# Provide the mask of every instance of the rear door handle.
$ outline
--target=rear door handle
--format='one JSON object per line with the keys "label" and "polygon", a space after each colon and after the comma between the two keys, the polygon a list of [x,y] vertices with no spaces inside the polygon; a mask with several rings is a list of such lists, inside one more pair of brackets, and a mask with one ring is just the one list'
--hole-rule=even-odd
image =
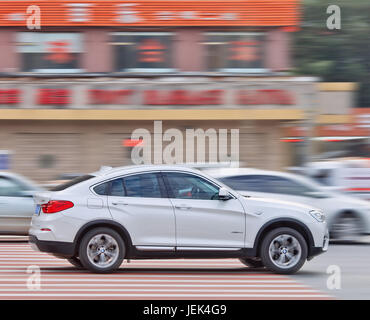
{"label": "rear door handle", "polygon": [[183,205],[176,205],[175,208],[178,209],[183,210],[187,210],[191,209],[191,206]]}
{"label": "rear door handle", "polygon": [[112,205],[128,205],[128,203],[123,201],[116,201],[112,202]]}

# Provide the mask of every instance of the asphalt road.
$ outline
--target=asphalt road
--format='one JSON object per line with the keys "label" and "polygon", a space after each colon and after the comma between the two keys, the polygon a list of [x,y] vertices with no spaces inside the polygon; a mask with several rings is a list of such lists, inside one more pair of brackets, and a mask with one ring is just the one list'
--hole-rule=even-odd
{"label": "asphalt road", "polygon": [[[298,274],[287,276],[272,274],[264,270],[246,268],[237,259],[218,259],[208,260],[204,259],[184,260],[144,260],[125,262],[115,274],[99,275],[76,269],[65,260],[58,259],[44,253],[34,252],[28,244],[20,238],[0,237],[0,299],[168,299],[172,300],[199,299],[303,299],[370,299],[370,244],[344,245],[331,245],[328,252],[306,263]],[[340,270],[340,282],[336,276],[337,289],[328,289],[327,282],[329,275],[326,268],[334,265],[336,270]],[[34,268],[40,268],[40,283],[35,277]]]}
{"label": "asphalt road", "polygon": [[[340,299],[370,299],[370,242],[366,242],[359,244],[330,244],[328,252],[313,259],[305,264],[301,270],[295,275],[290,277],[300,282]],[[336,266],[331,268],[336,273],[327,273],[329,266]],[[333,289],[328,289],[327,282],[330,275],[329,285]],[[333,279],[334,274],[336,275],[340,274],[340,278]]]}

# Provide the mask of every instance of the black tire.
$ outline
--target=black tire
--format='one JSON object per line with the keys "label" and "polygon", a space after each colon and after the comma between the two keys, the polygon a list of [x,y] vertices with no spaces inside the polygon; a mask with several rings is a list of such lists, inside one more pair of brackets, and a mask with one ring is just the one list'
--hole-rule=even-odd
{"label": "black tire", "polygon": [[[276,273],[285,274],[292,274],[297,272],[303,265],[307,259],[308,251],[306,240],[304,238],[299,232],[294,229],[287,227],[282,227],[280,228],[274,229],[267,233],[262,242],[260,250],[260,254],[262,262],[266,267],[269,270]],[[281,251],[288,246],[289,246],[294,242],[288,242],[291,241],[298,242],[300,248],[292,249],[293,253],[288,251],[293,258],[292,264],[291,266],[287,265],[282,266],[287,260],[286,256],[285,251]],[[281,252],[280,254],[276,254],[277,258],[273,259],[270,255],[270,246],[273,242],[277,248],[277,252]],[[280,236],[286,238],[287,243],[279,247],[280,242],[275,239]],[[283,259],[282,263],[279,266],[278,257]],[[285,258],[280,256],[285,255]],[[300,257],[298,252],[300,251]]]}
{"label": "black tire", "polygon": [[250,268],[263,268],[264,266],[261,259],[255,258],[250,258],[246,257],[244,258],[239,258],[240,262],[241,262],[245,265]]}
{"label": "black tire", "polygon": [[67,261],[77,268],[78,269],[83,269],[83,266],[79,258],[74,256],[75,257],[67,258]]}
{"label": "black tire", "polygon": [[[126,251],[124,242],[120,235],[115,231],[109,228],[105,227],[98,227],[100,228],[93,229],[87,232],[83,237],[80,243],[79,250],[79,257],[82,264],[85,268],[92,272],[97,273],[110,273],[114,271],[120,267],[125,256]],[[101,239],[106,239],[110,237],[114,239],[114,244],[110,248],[114,248],[115,256],[112,260],[110,264],[106,265],[98,265],[101,263],[97,262],[93,263],[90,259],[88,255],[88,251],[98,252],[98,249],[95,250],[95,246],[88,243],[95,237]],[[106,248],[104,254],[103,252],[104,257],[108,257],[106,253],[114,249],[110,249]],[[99,260],[101,253],[97,255]]]}

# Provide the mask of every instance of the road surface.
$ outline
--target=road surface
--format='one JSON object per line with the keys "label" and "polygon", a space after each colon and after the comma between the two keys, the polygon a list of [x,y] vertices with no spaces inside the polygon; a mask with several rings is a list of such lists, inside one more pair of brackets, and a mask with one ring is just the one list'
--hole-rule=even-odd
{"label": "road surface", "polygon": [[[33,251],[28,243],[11,237],[1,237],[0,242],[0,299],[148,299],[193,300],[202,299],[216,300],[260,299],[332,299],[332,294],[313,288],[302,276],[303,283],[295,276],[287,276],[272,274],[264,270],[255,270],[245,267],[237,259],[157,260],[136,260],[129,263],[125,261],[116,273],[105,275],[89,273],[85,271],[76,269],[65,260],[55,258],[47,254]],[[37,273],[29,273],[40,268],[40,282],[38,282]]]}

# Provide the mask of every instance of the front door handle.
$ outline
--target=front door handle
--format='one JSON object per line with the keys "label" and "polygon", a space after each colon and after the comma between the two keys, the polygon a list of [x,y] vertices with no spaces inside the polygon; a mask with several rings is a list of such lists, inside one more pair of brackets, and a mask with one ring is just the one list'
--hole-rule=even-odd
{"label": "front door handle", "polygon": [[112,202],[112,205],[128,205],[128,203],[123,201],[116,201]]}
{"label": "front door handle", "polygon": [[176,205],[175,208],[178,209],[183,210],[187,210],[191,209],[191,206],[183,205]]}

